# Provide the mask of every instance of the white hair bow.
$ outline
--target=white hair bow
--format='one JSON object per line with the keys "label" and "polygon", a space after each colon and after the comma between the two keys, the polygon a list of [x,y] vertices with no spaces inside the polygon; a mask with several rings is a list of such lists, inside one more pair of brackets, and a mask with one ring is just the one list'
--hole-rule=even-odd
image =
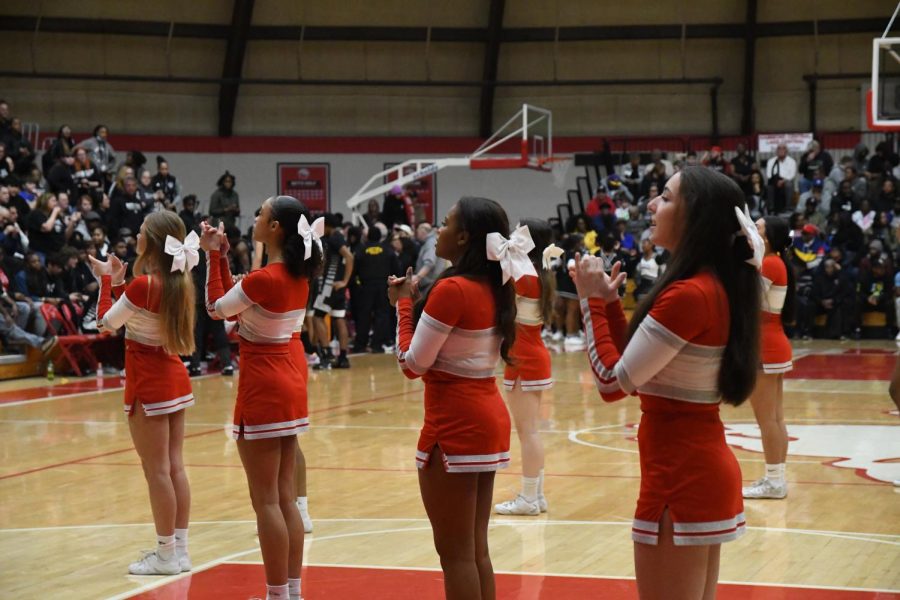
{"label": "white hair bow", "polygon": [[498,232],[488,233],[486,242],[488,260],[499,261],[503,275],[503,283],[507,282],[511,276],[516,281],[527,275],[537,276],[535,267],[527,255],[535,246],[527,226],[522,225],[516,228],[508,239]]}
{"label": "white hair bow", "polygon": [[564,254],[564,250],[552,243],[545,248],[542,254],[542,262],[544,269],[550,270],[551,268],[552,261],[558,258]]}
{"label": "white hair bow", "polygon": [[743,211],[739,208],[735,206],[735,212],[740,226],[740,230],[737,234],[738,237],[745,237],[753,252],[753,256],[745,261],[760,270],[761,269],[765,248],[764,242],[761,237],[755,224],[752,220],[745,204]]}
{"label": "white hair bow", "polygon": [[305,249],[304,256],[304,260],[308,260],[312,255],[313,242],[317,245],[321,254],[322,250],[322,245],[321,238],[324,234],[324,217],[320,217],[315,220],[310,227],[305,215],[301,215],[298,224],[298,233],[303,239]]}
{"label": "white hair bow", "polygon": [[183,243],[171,235],[167,235],[165,245],[165,253],[173,257],[171,272],[178,271],[186,272],[191,270],[199,263],[199,237],[195,231],[191,231],[185,238]]}

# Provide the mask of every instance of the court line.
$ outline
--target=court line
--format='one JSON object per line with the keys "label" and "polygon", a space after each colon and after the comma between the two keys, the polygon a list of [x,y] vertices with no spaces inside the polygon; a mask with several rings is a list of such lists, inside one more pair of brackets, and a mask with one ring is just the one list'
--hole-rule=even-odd
{"label": "court line", "polygon": [[[7,479],[26,475],[47,470],[70,465],[76,465],[85,461],[120,454],[134,450],[133,445],[131,447],[115,450],[90,456],[79,458],[25,470],[23,471],[0,475],[0,481]],[[209,430],[185,435],[185,439],[207,435],[213,433],[218,433],[223,430],[221,428],[213,430]]]}
{"label": "court line", "polygon": [[[383,472],[390,473],[416,473],[416,467],[402,468],[372,467],[334,467],[308,466],[307,469],[311,471]],[[890,483],[877,480],[869,480],[873,483],[791,480],[787,482],[796,485],[856,486],[879,486],[890,485]],[[627,479],[640,479],[640,475],[619,475],[572,473],[545,473],[545,477],[576,478]],[[133,462],[78,462],[79,466],[139,467],[141,463]],[[241,464],[233,464],[188,463],[184,466],[191,468],[242,468]],[[514,470],[501,470],[496,473],[502,477],[523,475],[522,473]],[[636,462],[611,462],[612,465],[636,465]],[[755,459],[737,459],[744,462],[763,462]],[[824,464],[820,461],[810,461],[814,464]],[[751,482],[755,480],[748,479],[742,481]],[[592,463],[596,464],[608,464],[606,463]]]}
{"label": "court line", "polygon": [[[46,402],[61,399],[67,399],[69,398],[124,391],[124,384],[123,386],[100,389],[90,390],[82,392],[76,392],[54,396],[17,401],[4,402],[0,403],[0,409],[5,408]],[[193,377],[191,381],[208,379],[222,376],[218,373],[210,374]],[[33,388],[24,388],[27,389],[35,389]],[[34,386],[39,388],[40,386]]]}
{"label": "court line", "polygon": [[[80,420],[74,419],[70,420],[60,419],[0,419],[0,423],[18,424],[49,425],[111,425],[128,426],[127,420]],[[320,425],[313,422],[309,429],[386,430],[417,431],[421,430],[421,425],[399,426],[366,425],[324,424]],[[206,422],[186,422],[185,425],[189,427],[219,427],[226,428],[230,431],[233,425],[231,422],[214,423]],[[538,432],[546,434],[569,434],[571,430],[553,429],[545,429]]]}
{"label": "court line", "polygon": [[[2,475],[0,475],[0,481],[10,478],[22,476],[55,468],[82,463],[86,461],[126,452],[133,450],[134,446],[126,448],[99,454],[42,466],[18,472]],[[317,412],[328,412],[360,404],[369,403],[390,398],[399,395],[405,394],[406,392],[397,393],[339,405],[324,407],[315,411],[310,411],[310,414]],[[223,427],[221,424],[217,429],[209,430],[185,435],[185,439],[207,435],[213,433],[218,433],[223,431]],[[334,415],[326,415],[326,417]]]}
{"label": "court line", "polygon": [[[767,531],[805,535],[816,535],[852,539],[860,541],[882,542],[871,538],[886,538],[890,545],[900,545],[900,535],[869,532],[799,529],[758,526],[748,526],[747,530]],[[535,519],[527,520],[503,518],[492,518],[491,526],[510,525],[518,527],[525,526],[632,526],[631,518],[619,521],[566,520],[556,519]],[[75,530],[144,527],[153,527],[153,522],[146,523],[104,524],[71,525],[24,528],[12,528],[0,529],[0,533],[34,533]],[[344,517],[342,518],[317,518],[314,522],[333,523],[384,523],[397,522],[426,523],[429,519],[421,517]],[[191,521],[191,525],[216,525],[255,524],[256,520],[212,520],[208,521]],[[334,534],[330,536],[309,536],[310,541],[333,539],[333,535],[347,536],[344,534]],[[375,533],[382,530],[374,530],[365,532],[347,532],[352,534]]]}
{"label": "court line", "polygon": [[[167,585],[171,583],[247,555],[261,551],[257,546],[248,550],[236,552],[202,564],[196,567],[190,572],[168,577],[163,577],[132,590],[107,598],[107,600],[125,600],[139,594]],[[304,548],[305,557],[314,543],[370,535],[411,532],[418,531],[431,531],[431,525],[423,527],[394,528],[357,532],[351,532],[311,538]],[[630,579],[629,577],[575,574],[553,574],[552,575],[569,577]],[[860,591],[893,592],[889,590],[841,587],[834,587],[833,589],[847,591],[853,590]],[[630,526],[630,523],[610,522],[588,522],[594,525]],[[519,571],[497,571],[504,574],[521,575],[535,575],[539,573]],[[735,582],[744,585],[760,585],[783,586],[777,583]],[[818,589],[822,587],[806,584],[793,584],[793,587],[804,589]],[[900,545],[900,542],[888,542],[860,538],[860,541],[866,541],[876,543],[886,543],[890,545]],[[335,565],[347,568],[379,568],[359,565]],[[582,525],[585,523],[566,522],[567,525]],[[328,566],[321,564],[307,564],[307,566]],[[404,569],[401,567],[391,567],[395,569]],[[732,583],[723,580],[721,583]],[[751,527],[747,529],[759,529]],[[538,524],[533,522],[529,524]]]}
{"label": "court line", "polygon": [[[718,580],[720,584],[758,587],[782,587],[798,589],[805,589],[885,593],[894,594],[897,590],[874,588],[865,588],[841,586],[761,582]],[[512,575],[521,575],[543,577],[556,577],[623,580],[635,580],[634,576],[624,576],[572,573],[559,573],[527,571],[494,570],[495,574]],[[392,570],[411,571],[442,572],[439,567],[407,567],[372,565],[356,565],[314,562],[303,565],[307,567],[328,567],[354,569]],[[248,565],[263,565],[262,561],[246,561],[228,561],[221,564]]]}

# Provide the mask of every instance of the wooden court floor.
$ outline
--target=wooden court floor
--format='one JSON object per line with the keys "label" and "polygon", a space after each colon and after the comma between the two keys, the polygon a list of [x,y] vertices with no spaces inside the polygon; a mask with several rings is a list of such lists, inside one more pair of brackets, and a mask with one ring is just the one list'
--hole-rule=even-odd
{"label": "wooden court floor", "polygon": [[[143,478],[122,411],[120,378],[93,379],[24,380],[0,384],[0,598],[238,598],[265,597],[253,515],[236,447],[227,434],[238,379],[212,375],[195,380],[196,407],[189,409],[185,450],[193,496],[190,543],[195,572],[167,579],[127,576],[127,564],[155,542]],[[807,342],[795,345],[797,369],[786,382],[785,412],[792,441],[788,463],[789,497],[783,501],[746,501],[748,534],[723,548],[720,599],[900,598],[900,490],[889,483],[900,478],[900,427],[886,390],[897,347],[892,342],[844,343]],[[309,507],[316,529],[306,540],[305,598],[427,599],[440,597],[439,567],[417,487],[413,453],[422,416],[421,382],[404,379],[390,355],[354,357],[352,370],[310,374],[311,431],[300,439],[309,463]],[[501,599],[635,598],[630,527],[639,480],[635,425],[640,417],[636,398],[604,405],[595,390],[584,353],[553,355],[556,387],[543,398],[548,513],[539,517],[504,517],[493,520],[490,540]],[[730,441],[748,482],[760,476],[764,465],[750,405],[721,409]],[[513,433],[513,464],[496,478],[495,501],[511,498],[519,487],[518,444]]]}

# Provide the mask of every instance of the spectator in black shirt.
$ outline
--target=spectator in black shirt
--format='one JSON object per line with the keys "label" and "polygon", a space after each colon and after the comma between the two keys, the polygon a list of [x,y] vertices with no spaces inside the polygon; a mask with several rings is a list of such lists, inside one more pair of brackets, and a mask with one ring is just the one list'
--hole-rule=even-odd
{"label": "spectator in black shirt", "polygon": [[10,131],[8,137],[9,146],[8,153],[14,164],[16,173],[22,177],[28,177],[36,159],[36,153],[34,148],[30,141],[23,136],[21,121],[17,116],[11,120]]}
{"label": "spectator in black shirt", "polygon": [[30,249],[38,253],[43,263],[49,254],[58,252],[65,244],[68,235],[70,236],[75,226],[74,221],[67,227],[61,215],[61,211],[56,196],[50,193],[45,193],[39,198],[34,210],[26,217],[26,229],[30,243]]}
{"label": "spectator in black shirt", "polygon": [[114,233],[125,227],[133,232],[139,231],[145,217],[149,213],[153,206],[152,202],[142,202],[137,193],[138,186],[135,177],[126,177],[123,183],[125,189],[116,192],[110,200],[110,208],[107,215],[107,223],[110,231]]}
{"label": "spectator in black shirt", "polygon": [[370,327],[373,331],[371,346],[372,352],[381,352],[390,345],[390,320],[391,310],[387,294],[387,279],[389,275],[401,275],[398,257],[390,246],[382,242],[382,233],[378,227],[369,227],[366,244],[357,250],[354,260],[355,279],[359,281],[357,306],[358,312],[354,315],[356,326],[356,337],[354,345],[354,352],[364,352],[369,343]]}
{"label": "spectator in black shirt", "polygon": [[200,223],[203,219],[202,215],[196,211],[196,206],[197,200],[195,194],[191,194],[183,197],[183,209],[178,213],[184,223],[187,232],[193,231],[199,229]]}
{"label": "spectator in black shirt", "polygon": [[750,180],[751,175],[754,171],[754,162],[748,153],[746,147],[743,143],[739,143],[736,148],[737,154],[731,161],[731,175],[736,182],[745,194],[745,196],[750,196],[752,191]]}
{"label": "spectator in black shirt", "polygon": [[624,183],[634,198],[638,198],[640,194],[640,186],[643,175],[640,163],[640,155],[637,153],[631,153],[629,157],[629,163],[624,165],[621,170],[621,175]]}
{"label": "spectator in black shirt", "polygon": [[53,193],[64,192],[71,194],[75,194],[78,189],[74,177],[74,157],[70,156],[63,156],[54,164],[46,175],[48,186],[48,190]]}
{"label": "spectator in black shirt", "polygon": [[809,145],[806,152],[802,157],[798,169],[800,175],[799,190],[801,194],[809,190],[812,186],[814,181],[820,177],[819,171],[820,169],[824,172],[824,176],[830,174],[834,164],[834,160],[828,152],[822,149],[818,141],[814,140]]}
{"label": "spectator in black shirt", "polygon": [[45,173],[49,172],[53,165],[65,156],[72,156],[75,144],[71,134],[71,128],[67,125],[63,125],[59,130],[56,138],[42,157],[42,167]]}
{"label": "spectator in black shirt", "polygon": [[381,221],[382,217],[377,199],[369,199],[367,206],[367,212],[362,216],[368,228],[374,227],[376,223]]}
{"label": "spectator in black shirt", "polygon": [[9,184],[13,179],[15,175],[15,164],[9,154],[7,143],[3,142],[0,142],[0,184]]}
{"label": "spectator in black shirt", "polygon": [[154,191],[163,193],[167,207],[174,207],[181,199],[180,188],[174,175],[170,174],[168,162],[161,156],[157,156],[157,174],[151,179],[151,184]]}

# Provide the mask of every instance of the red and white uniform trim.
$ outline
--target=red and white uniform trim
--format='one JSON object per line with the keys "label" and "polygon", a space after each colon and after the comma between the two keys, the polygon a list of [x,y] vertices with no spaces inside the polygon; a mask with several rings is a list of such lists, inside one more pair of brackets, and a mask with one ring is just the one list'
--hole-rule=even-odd
{"label": "red and white uniform trim", "polygon": [[532,275],[525,275],[515,282],[517,311],[516,320],[516,339],[510,352],[513,364],[505,366],[503,383],[506,390],[512,390],[518,382],[522,391],[534,392],[552,389],[553,383],[550,355],[541,337],[543,321],[541,310],[541,297],[542,291],[540,278]]}
{"label": "red and white uniform trim", "polygon": [[[113,332],[124,326],[126,332],[124,413],[131,415],[136,404],[140,404],[146,416],[157,416],[173,413],[194,405],[194,398],[187,370],[179,357],[168,353],[162,346],[161,322],[159,314],[161,298],[161,286],[146,275],[135,278],[127,287],[121,281],[113,285],[110,274],[100,277],[100,286],[98,298],[98,329],[102,332]],[[119,297],[112,303],[113,292]]]}
{"label": "red and white uniform trim", "polygon": [[786,267],[782,259],[775,255],[766,255],[763,261],[761,271],[762,294],[761,309],[761,359],[763,372],[767,374],[777,374],[792,371],[792,348],[783,328],[782,311],[786,297],[788,281]]}
{"label": "red and white uniform trim", "polygon": [[602,298],[581,301],[592,371],[602,398],[609,403],[635,393],[640,396],[642,413],[638,434],[642,478],[631,537],[637,543],[657,544],[659,533],[659,522],[665,510],[669,510],[676,545],[710,545],[734,540],[745,532],[740,467],[725,441],[724,427],[719,416],[718,376],[722,354],[728,339],[730,314],[725,291],[714,275],[703,273],[672,284],[658,295],[650,311],[626,346],[627,323],[619,299],[607,304]]}
{"label": "red and white uniform trim", "polygon": [[425,384],[425,418],[417,446],[416,463],[420,469],[427,465],[434,447],[440,446],[444,468],[448,472],[472,472],[493,471],[507,467],[509,462],[510,418],[497,386],[494,373],[499,357],[500,337],[495,327],[496,308],[489,283],[459,277],[449,277],[437,281],[429,294],[426,305],[417,325],[413,325],[413,305],[408,297],[397,302],[398,361],[403,372],[409,378],[422,377]]}
{"label": "red and white uniform trim", "polygon": [[291,345],[294,330],[303,320],[308,297],[307,279],[292,277],[283,263],[273,263],[249,274],[237,284],[233,284],[227,260],[219,251],[211,250],[207,255],[206,308],[211,317],[219,319],[237,318],[240,324],[240,376],[232,430],[232,438],[250,440],[297,435],[309,429],[305,360],[299,361]]}

